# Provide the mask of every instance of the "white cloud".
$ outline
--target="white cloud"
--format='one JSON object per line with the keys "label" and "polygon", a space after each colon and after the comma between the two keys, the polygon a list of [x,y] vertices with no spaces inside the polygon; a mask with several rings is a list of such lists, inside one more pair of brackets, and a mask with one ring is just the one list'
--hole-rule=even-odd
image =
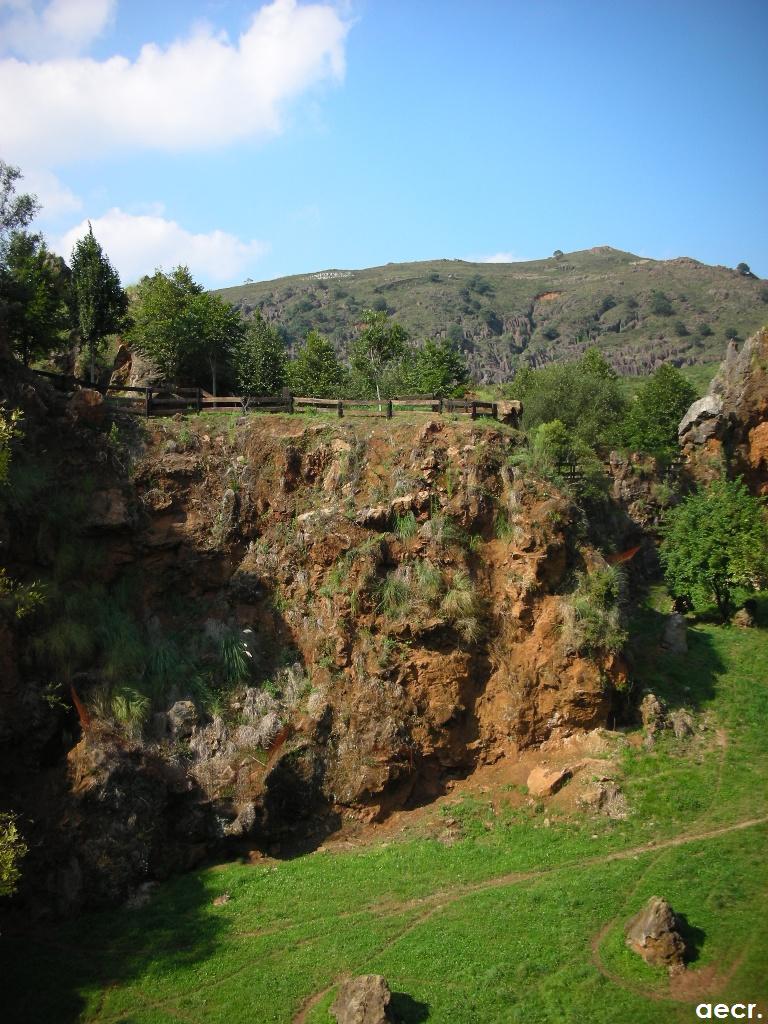
{"label": "white cloud", "polygon": [[498,252],[488,256],[479,257],[475,262],[494,263],[509,263],[521,261],[521,258],[510,252]]}
{"label": "white cloud", "polygon": [[89,58],[58,58],[31,64],[11,57],[0,61],[0,114],[4,151],[17,162],[47,164],[127,149],[148,148],[169,151],[199,150],[281,131],[281,105],[320,82],[342,80],[345,68],[344,42],[349,27],[335,7],[325,3],[297,4],[296,0],[275,0],[255,12],[248,28],[235,43],[206,26],[198,27],[190,36],[163,49],[151,42],[143,46],[135,62],[119,55],[100,62]]}
{"label": "white cloud", "polygon": [[[52,0],[43,6],[30,0],[0,0],[0,47],[19,56],[36,60],[65,56],[74,56],[84,51],[106,28],[114,15],[117,0]],[[3,9],[9,10],[10,14],[3,16]]]}
{"label": "white cloud", "polygon": [[[269,248],[266,243],[256,240],[245,242],[224,231],[216,230],[206,233],[192,233],[174,221],[155,214],[130,214],[118,208],[113,208],[101,217],[91,220],[94,235],[119,273],[124,284],[132,283],[159,268],[167,272],[180,264],[189,266],[193,275],[207,284],[234,283]],[[77,240],[88,231],[88,221],[83,221],[65,234],[51,246],[68,260]]]}
{"label": "white cloud", "polygon": [[35,195],[41,205],[40,219],[45,221],[53,219],[65,214],[76,212],[82,209],[83,204],[81,199],[77,196],[52,173],[46,170],[33,168],[25,172],[20,190]]}

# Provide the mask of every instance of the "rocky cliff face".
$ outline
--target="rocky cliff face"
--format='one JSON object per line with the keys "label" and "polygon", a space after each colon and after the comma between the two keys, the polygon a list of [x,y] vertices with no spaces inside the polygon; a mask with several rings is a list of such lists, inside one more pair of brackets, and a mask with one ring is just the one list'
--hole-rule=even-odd
{"label": "rocky cliff face", "polygon": [[[6,612],[1,623],[3,757],[0,769],[5,805],[20,811],[31,846],[26,883],[40,909],[66,909],[124,898],[133,885],[190,864],[222,842],[246,838],[252,844],[310,843],[346,818],[379,819],[398,806],[432,797],[452,778],[548,738],[607,723],[614,691],[626,681],[620,657],[585,643],[573,629],[572,596],[577,572],[604,571],[604,558],[586,542],[580,513],[563,494],[509,465],[516,433],[469,422],[343,421],[274,416],[197,418],[95,426],[78,420],[77,404],[40,389],[6,396],[29,409],[25,474],[36,459],[50,467],[47,491],[57,516],[48,517],[43,504],[10,504],[4,511],[6,563],[17,579],[41,579],[50,587],[49,607],[71,616],[72,597],[94,594],[105,602],[132,586],[117,626],[119,657],[101,636],[94,607],[90,648],[87,618],[68,627],[81,646],[74,654],[42,612],[17,622]],[[139,690],[167,657],[186,660],[190,671],[151,692],[142,730],[103,700],[129,674]],[[82,562],[64,566],[58,490],[67,489]],[[246,668],[233,683],[209,652],[230,638]],[[71,683],[92,719],[84,729],[69,704]],[[194,665],[207,672],[208,692],[201,689]],[[143,637],[146,655],[125,653]]]}
{"label": "rocky cliff face", "polygon": [[736,343],[731,343],[725,359],[706,396],[693,404],[680,424],[679,433],[682,452],[695,478],[703,482],[709,481],[725,470],[730,474],[743,476],[754,493],[768,495],[768,327],[753,335],[740,350]]}

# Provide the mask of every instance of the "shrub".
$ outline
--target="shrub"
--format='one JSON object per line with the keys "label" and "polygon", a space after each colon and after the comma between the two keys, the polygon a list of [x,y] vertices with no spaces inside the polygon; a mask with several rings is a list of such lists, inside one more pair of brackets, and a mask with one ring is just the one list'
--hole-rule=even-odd
{"label": "shrub", "polygon": [[696,391],[677,368],[669,364],[663,364],[640,388],[628,413],[624,430],[624,441],[632,450],[644,451],[660,456],[668,456],[677,451],[677,428],[684,414],[696,398]]}
{"label": "shrub", "polygon": [[15,816],[3,812],[0,816],[0,897],[11,895],[15,892],[20,875],[19,862],[26,854],[27,848],[18,831]]}
{"label": "shrub", "polygon": [[418,526],[415,515],[412,511],[406,513],[395,517],[394,531],[399,539],[405,541],[415,536]]}
{"label": "shrub", "polygon": [[741,587],[750,590],[756,590],[768,576],[768,537],[764,503],[750,494],[742,480],[720,480],[686,498],[679,506],[668,511],[663,522],[660,554],[668,585],[673,595],[691,598],[695,605],[702,605],[713,598],[723,621],[727,619],[732,608],[734,588]]}
{"label": "shrub", "polygon": [[591,347],[578,362],[567,364],[552,364],[536,370],[523,366],[517,373],[511,385],[505,390],[509,397],[522,400],[524,408],[523,425],[528,430],[555,420],[561,421],[570,433],[592,447],[613,443],[619,432],[619,426],[626,412],[627,404],[616,374],[597,349]]}
{"label": "shrub", "polygon": [[613,565],[587,573],[579,573],[575,590],[565,604],[563,631],[563,642],[568,653],[583,653],[595,650],[617,653],[625,645],[627,634],[622,624],[622,611],[624,580],[622,571]]}
{"label": "shrub", "polygon": [[656,290],[652,292],[650,304],[650,309],[653,314],[666,317],[671,315],[674,311],[671,301],[664,292]]}

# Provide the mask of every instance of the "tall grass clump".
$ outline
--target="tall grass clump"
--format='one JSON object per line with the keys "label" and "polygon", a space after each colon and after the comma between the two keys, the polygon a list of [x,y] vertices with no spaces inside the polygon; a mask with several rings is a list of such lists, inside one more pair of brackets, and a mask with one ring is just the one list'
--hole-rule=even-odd
{"label": "tall grass clump", "polygon": [[626,643],[627,633],[623,623],[625,576],[618,566],[607,566],[589,573],[578,573],[575,590],[565,601],[562,638],[567,653],[582,653],[601,650],[610,653],[618,653]]}

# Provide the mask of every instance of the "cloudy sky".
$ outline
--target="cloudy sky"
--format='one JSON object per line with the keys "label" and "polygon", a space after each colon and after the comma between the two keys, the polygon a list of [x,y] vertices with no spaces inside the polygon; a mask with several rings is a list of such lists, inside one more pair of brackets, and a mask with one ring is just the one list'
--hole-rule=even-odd
{"label": "cloudy sky", "polygon": [[768,4],[763,0],[309,0],[152,0],[0,0],[0,158],[23,169],[25,186],[45,205],[38,224],[54,249],[67,257],[88,220],[127,284],[152,270],[184,263],[205,284],[220,285],[335,267],[359,267],[412,259],[453,258],[508,261],[605,244],[658,258],[686,255],[729,266],[745,260],[759,274],[768,277]]}

